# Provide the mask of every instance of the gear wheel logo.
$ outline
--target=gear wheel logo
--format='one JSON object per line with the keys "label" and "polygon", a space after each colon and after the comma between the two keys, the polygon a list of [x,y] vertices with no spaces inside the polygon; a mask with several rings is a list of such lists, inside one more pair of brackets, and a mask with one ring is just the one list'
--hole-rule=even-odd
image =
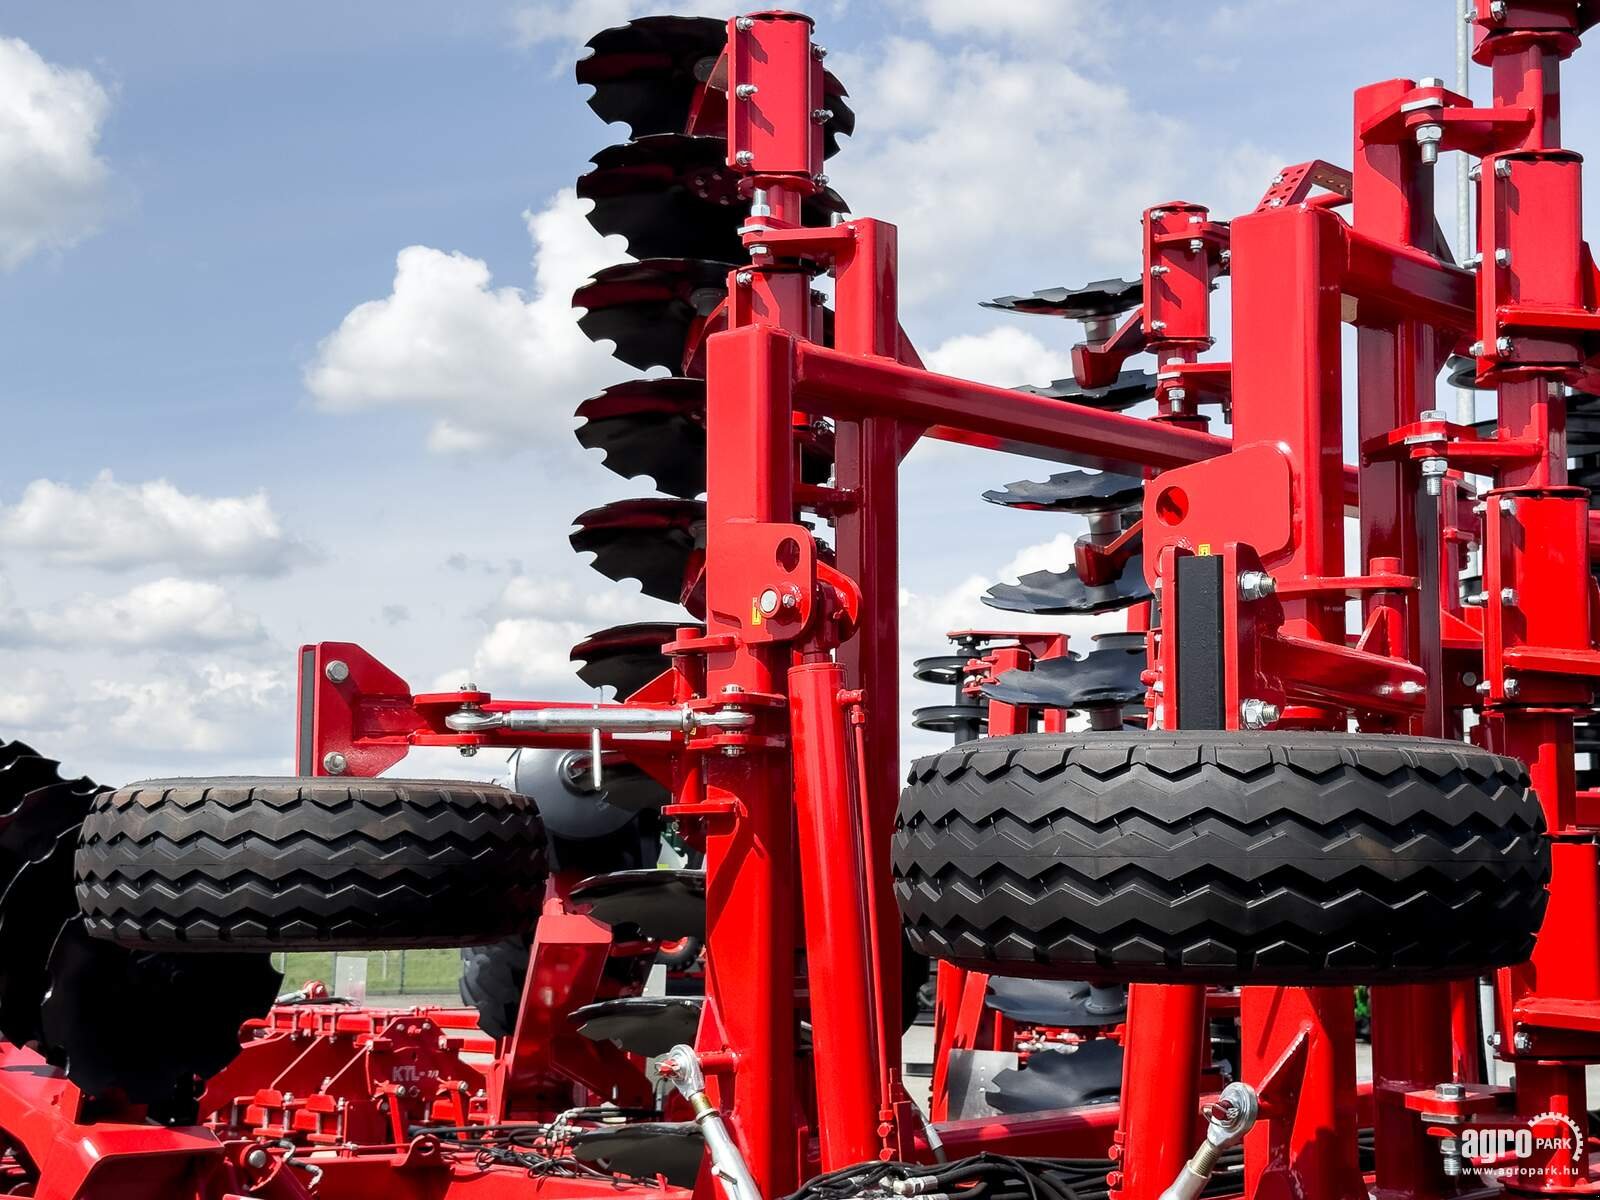
{"label": "gear wheel logo", "polygon": [[1568,1175],[1575,1181],[1584,1168],[1585,1133],[1576,1121],[1565,1113],[1547,1111],[1531,1116],[1522,1127],[1504,1126],[1463,1129],[1458,1143],[1461,1156],[1472,1163],[1479,1174],[1495,1178]]}

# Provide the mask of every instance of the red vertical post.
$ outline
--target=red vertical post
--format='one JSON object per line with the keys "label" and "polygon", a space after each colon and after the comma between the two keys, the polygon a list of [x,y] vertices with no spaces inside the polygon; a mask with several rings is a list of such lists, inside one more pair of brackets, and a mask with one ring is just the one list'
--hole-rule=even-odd
{"label": "red vertical post", "polygon": [[[789,674],[792,753],[800,858],[815,1069],[823,1101],[816,1112],[823,1172],[874,1158],[879,1148],[879,1053],[869,937],[862,885],[865,867],[856,802],[851,785],[845,726],[839,700],[845,681],[843,669],[829,658],[794,665]],[[827,1086],[848,1079],[848,1086]]]}
{"label": "red vertical post", "polygon": [[[731,1114],[736,1137],[763,1195],[784,1195],[799,1183],[795,1078],[795,919],[792,868],[795,854],[788,757],[783,750],[756,750],[736,758],[715,754],[704,763],[703,780],[708,802],[730,802],[737,814],[710,822],[707,840],[707,999],[720,1029],[703,1022],[698,1049],[735,1052],[731,1096],[724,1076],[715,1078],[719,1105]],[[706,694],[711,697],[783,692],[792,649],[787,642],[746,644],[739,636],[750,616],[749,596],[728,583],[724,571],[740,551],[728,535],[731,526],[753,522],[789,522],[794,511],[790,422],[794,371],[791,339],[757,326],[716,335],[709,341],[707,365],[707,636],[730,638],[730,646],[707,653]]]}
{"label": "red vertical post", "polygon": [[[1274,442],[1286,447],[1293,460],[1293,498],[1297,532],[1292,549],[1265,564],[1278,581],[1341,573],[1343,565],[1343,479],[1341,409],[1341,238],[1337,215],[1308,205],[1249,214],[1232,223],[1233,401],[1235,443]],[[1295,1112],[1264,1117],[1246,1139],[1246,1193],[1264,1200],[1351,1200],[1366,1193],[1357,1166],[1353,1096],[1355,1085],[1353,998],[1350,989],[1244,988],[1241,1003],[1243,1079],[1259,1079],[1303,1030],[1310,1030],[1305,1071]],[[1345,633],[1342,596],[1285,600],[1284,632],[1342,644]]]}
{"label": "red vertical post", "polygon": [[[855,497],[855,504],[834,521],[837,567],[856,582],[861,594],[859,631],[837,652],[849,685],[866,695],[866,794],[862,797],[871,834],[866,850],[866,867],[884,881],[891,877],[890,848],[900,783],[898,469],[916,434],[892,419],[870,417],[838,423],[835,438],[835,486]],[[835,348],[851,354],[896,357],[899,352],[896,230],[892,225],[864,218],[850,223],[854,249],[836,265]],[[899,1031],[900,916],[890,887],[879,888],[877,912],[879,1023],[892,1066],[898,1071],[900,1060]]]}
{"label": "red vertical post", "polygon": [[[1407,1196],[1421,1200],[1441,1194],[1445,1185],[1441,1157],[1423,1122],[1404,1105],[1406,1089],[1453,1079],[1453,1014],[1448,984],[1374,986],[1372,990],[1372,1059],[1374,1076],[1375,1184],[1379,1196]],[[1379,558],[1420,581],[1415,595],[1380,593],[1366,598],[1367,617],[1383,606],[1391,617],[1388,653],[1417,663],[1427,672],[1427,705],[1422,718],[1397,725],[1394,731],[1446,737],[1443,664],[1440,649],[1440,497],[1426,495],[1410,464],[1384,459],[1362,462],[1360,478],[1360,569],[1371,569]],[[1358,441],[1363,442],[1418,419],[1421,411],[1433,408],[1438,364],[1434,331],[1420,322],[1403,320],[1387,326],[1363,325],[1357,332]],[[1370,144],[1357,132],[1353,172],[1353,221],[1362,233],[1434,253],[1433,167],[1423,167],[1415,141]],[[1414,86],[1407,80],[1391,80],[1356,91],[1354,129],[1363,130],[1369,116],[1395,103]]]}

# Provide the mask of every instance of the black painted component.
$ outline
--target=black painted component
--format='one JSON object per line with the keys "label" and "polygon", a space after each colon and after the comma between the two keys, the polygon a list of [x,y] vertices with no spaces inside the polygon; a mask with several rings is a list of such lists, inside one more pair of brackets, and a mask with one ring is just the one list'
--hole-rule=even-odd
{"label": "black painted component", "polygon": [[1050,476],[1045,482],[1021,481],[1006,484],[1004,489],[983,492],[983,499],[991,503],[1026,510],[1086,514],[1116,512],[1139,504],[1143,498],[1144,481],[1138,478],[1109,472],[1070,471]]}
{"label": "black painted component", "polygon": [[1123,1051],[1120,1044],[1110,1039],[1096,1038],[1082,1042],[1072,1051],[1040,1051],[1030,1054],[1026,1067],[996,1072],[986,1093],[991,1107],[1003,1114],[1074,1108],[1086,1105],[1114,1103],[1121,1097]]}
{"label": "black painted component", "polygon": [[1223,632],[1223,559],[1214,555],[1189,555],[1177,558],[1176,577],[1171,586],[1175,594],[1168,601],[1175,604],[1178,630],[1177,669],[1176,726],[1186,729],[1224,729],[1227,725],[1225,706],[1225,666]]}
{"label": "black painted component", "polygon": [[706,936],[705,874],[703,870],[674,869],[670,870],[644,869],[619,871],[586,879],[571,889],[572,900],[588,905],[593,918],[611,925],[636,928],[643,936],[663,940]]}
{"label": "black painted component", "polygon": [[725,301],[730,263],[684,258],[663,258],[624,263],[602,269],[573,293],[573,307],[587,310],[577,323],[591,340],[613,342],[615,357],[636,368],[664,367],[673,372],[681,372],[692,341],[698,338],[700,324]]}
{"label": "black painted component", "polygon": [[996,584],[982,597],[985,604],[998,609],[1045,615],[1106,612],[1126,608],[1153,597],[1144,581],[1141,556],[1136,555],[1129,560],[1119,578],[1108,583],[1090,586],[1081,581],[1074,567],[1061,572],[1039,571],[1023,575],[1016,584]]}
{"label": "black painted component", "polygon": [[572,1012],[571,1019],[582,1035],[596,1041],[611,1040],[630,1053],[651,1057],[663,1054],[677,1044],[693,1044],[699,1023],[704,998],[653,996],[631,996],[614,998],[582,1006]]}
{"label": "black painted component", "polygon": [[1114,316],[1139,306],[1143,300],[1143,279],[1128,280],[1113,278],[1093,281],[1078,288],[1057,287],[1041,290],[1025,296],[1012,295],[981,302],[982,306],[1015,312],[1073,319],[1089,319]]}
{"label": "black painted component", "polygon": [[576,551],[595,553],[591,566],[612,580],[637,579],[644,594],[666,601],[682,603],[699,572],[705,544],[705,510],[704,501],[654,498],[616,501],[578,515],[569,541]]}

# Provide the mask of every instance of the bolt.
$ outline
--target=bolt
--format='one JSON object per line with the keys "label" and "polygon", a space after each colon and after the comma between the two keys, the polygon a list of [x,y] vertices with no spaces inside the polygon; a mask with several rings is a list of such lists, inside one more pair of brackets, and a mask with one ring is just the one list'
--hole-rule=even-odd
{"label": "bolt", "polygon": [[1487,603],[1487,592],[1482,590],[1470,593],[1463,596],[1462,601],[1466,606],[1481,606]]}
{"label": "bolt", "polygon": [[1190,240],[1188,244],[1190,251],[1195,252],[1203,251],[1205,243],[1203,239],[1195,238]]}
{"label": "bolt", "polygon": [[1469,354],[1476,358],[1484,356],[1485,344],[1480,340],[1472,342],[1469,348]]}
{"label": "bolt", "polygon": [[1448,1177],[1459,1177],[1463,1172],[1463,1161],[1460,1151],[1459,1139],[1452,1136],[1440,1138],[1440,1148],[1442,1173]]}
{"label": "bolt", "polygon": [[1504,0],[1493,0],[1490,6],[1490,12],[1493,19],[1498,20],[1503,20],[1506,14],[1506,10],[1507,6]]}
{"label": "bolt", "polygon": [[782,598],[782,607],[789,609],[797,608],[799,603],[798,597],[791,593],[786,593]]}
{"label": "bolt", "polygon": [[1515,515],[1516,509],[1516,501],[1510,497],[1503,496],[1498,499],[1498,507],[1501,514],[1506,515]]}
{"label": "bolt", "polygon": [[478,691],[477,685],[473,682],[469,681],[461,685],[457,690],[463,692],[474,692]]}
{"label": "bolt", "polygon": [[1448,414],[1443,409],[1429,409],[1419,412],[1419,420],[1426,422],[1435,421],[1444,421],[1448,419]]}
{"label": "bolt", "polygon": [[1442,486],[1442,479],[1448,471],[1448,465],[1447,460],[1441,457],[1434,457],[1421,460],[1421,472],[1424,482],[1426,493],[1430,496],[1436,497],[1441,494]]}
{"label": "bolt", "polygon": [[1240,709],[1241,724],[1247,729],[1261,729],[1277,721],[1281,715],[1281,708],[1258,698],[1248,698],[1241,702]]}
{"label": "bolt", "polygon": [[1511,162],[1507,159],[1498,159],[1495,163],[1494,171],[1497,178],[1504,179],[1509,179],[1511,174]]}
{"label": "bolt", "polygon": [[1165,322],[1161,320],[1152,320],[1149,327],[1151,331],[1157,332],[1165,330],[1166,326]]}
{"label": "bolt", "polygon": [[721,748],[723,757],[734,758],[741,757],[744,753],[742,746],[732,745],[726,745]]}
{"label": "bolt", "polygon": [[1518,679],[1509,676],[1505,678],[1502,688],[1503,693],[1508,697],[1515,697],[1520,691],[1520,684]]}
{"label": "bolt", "polygon": [[475,757],[478,752],[478,747],[470,745],[463,745],[458,747],[459,755],[464,758],[468,758]]}
{"label": "bolt", "polygon": [[1464,269],[1476,271],[1480,268],[1482,259],[1481,254],[1472,254],[1464,257],[1461,264]]}
{"label": "bolt", "polygon": [[740,286],[747,287],[751,285],[753,280],[753,272],[747,270],[743,270],[735,273],[735,281]]}
{"label": "bolt", "polygon": [[1534,1046],[1534,1040],[1531,1032],[1520,1030],[1513,1035],[1513,1050],[1517,1053],[1525,1054],[1531,1052]]}
{"label": "bolt", "polygon": [[329,751],[323,756],[322,763],[325,770],[330,774],[337,775],[342,774],[348,769],[348,762],[345,755],[337,751]]}
{"label": "bolt", "polygon": [[776,612],[780,602],[778,592],[774,589],[768,588],[761,593],[758,602],[760,611],[763,615],[770,616]]}
{"label": "bolt", "polygon": [[324,674],[329,681],[335,683],[341,683],[348,679],[350,674],[349,667],[344,661],[335,659],[330,661],[325,665]]}
{"label": "bolt", "polygon": [[1506,355],[1510,354],[1513,348],[1513,340],[1508,336],[1501,336],[1496,339],[1496,350],[1499,355]]}
{"label": "bolt", "polygon": [[1501,1048],[1503,1041],[1503,1035],[1498,1031],[1494,1031],[1489,1038],[1490,1042],[1491,1048],[1497,1051]]}
{"label": "bolt", "polygon": [[1440,142],[1443,132],[1442,126],[1430,123],[1419,125],[1416,129],[1415,135],[1420,151],[1420,160],[1425,165],[1432,165],[1437,162]]}
{"label": "bolt", "polygon": [[1248,601],[1261,600],[1274,594],[1276,586],[1274,577],[1264,571],[1254,570],[1239,572],[1238,583],[1241,598]]}
{"label": "bolt", "polygon": [[1486,695],[1491,691],[1491,686],[1488,680],[1484,680],[1477,684],[1475,690],[1478,695]]}
{"label": "bolt", "polygon": [[746,150],[741,150],[736,153],[735,158],[736,164],[743,166],[748,166],[752,164],[754,160],[754,155],[752,151]]}
{"label": "bolt", "polygon": [[1463,673],[1461,677],[1461,681],[1463,685],[1471,687],[1477,684],[1478,678],[1475,672],[1468,671]]}
{"label": "bolt", "polygon": [[1186,398],[1186,389],[1179,387],[1174,387],[1167,390],[1166,395],[1167,399],[1174,402],[1183,402]]}
{"label": "bolt", "polygon": [[819,60],[825,59],[829,52],[827,48],[821,45],[812,44],[812,54]]}
{"label": "bolt", "polygon": [[1481,163],[1474,163],[1469,170],[1469,179],[1475,183],[1480,181],[1482,172]]}
{"label": "bolt", "polygon": [[1500,248],[1495,253],[1495,261],[1498,265],[1503,267],[1509,265],[1511,261],[1511,254],[1508,248]]}
{"label": "bolt", "polygon": [[1445,86],[1442,77],[1427,76],[1418,80],[1417,85],[1418,89],[1442,88]]}
{"label": "bolt", "polygon": [[262,1147],[257,1146],[248,1151],[244,1158],[245,1165],[254,1170],[261,1170],[267,1167],[271,1161],[271,1157],[268,1151]]}
{"label": "bolt", "polygon": [[1510,587],[1503,587],[1500,591],[1499,596],[1501,604],[1508,607],[1515,607],[1518,603],[1518,595],[1515,589]]}
{"label": "bolt", "polygon": [[741,32],[749,32],[754,26],[754,19],[749,17],[738,17],[735,21],[735,29]]}
{"label": "bolt", "polygon": [[1170,273],[1170,267],[1157,265],[1149,268],[1149,274],[1158,277]]}
{"label": "bolt", "polygon": [[1464,1085],[1458,1082],[1440,1082],[1435,1088],[1436,1095],[1443,1099],[1463,1099],[1466,1095],[1466,1089]]}
{"label": "bolt", "polygon": [[812,110],[810,116],[814,123],[823,124],[832,119],[834,115],[833,111],[827,108],[818,108]]}
{"label": "bolt", "polygon": [[1420,695],[1426,690],[1424,684],[1413,680],[1407,680],[1401,682],[1398,686],[1398,692],[1402,695]]}
{"label": "bolt", "polygon": [[824,173],[819,173],[813,177],[814,183],[819,187],[826,187],[830,181],[830,177]]}
{"label": "bolt", "polygon": [[749,83],[744,83],[736,86],[735,91],[736,97],[740,99],[749,99],[755,96],[760,91],[757,85]]}
{"label": "bolt", "polygon": [[765,244],[756,244],[749,247],[749,252],[753,257],[769,255],[770,250],[769,246]]}

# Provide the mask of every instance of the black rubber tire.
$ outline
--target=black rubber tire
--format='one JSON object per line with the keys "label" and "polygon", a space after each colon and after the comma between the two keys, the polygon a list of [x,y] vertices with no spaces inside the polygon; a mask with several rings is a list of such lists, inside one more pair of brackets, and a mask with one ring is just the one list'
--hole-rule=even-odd
{"label": "black rubber tire", "polygon": [[98,796],[85,822],[75,861],[78,905],[91,935],[132,947],[209,950],[376,949],[453,946],[484,942],[530,928],[540,909],[545,873],[543,825],[531,800],[500,788],[463,781],[246,777],[142,782]]}
{"label": "black rubber tire", "polygon": [[899,808],[893,851],[896,893],[914,947],[937,958],[994,973],[1118,982],[1333,984],[1465,977],[1526,960],[1544,912],[1550,868],[1543,818],[1521,763],[1460,743],[1405,737],[1309,732],[1107,732],[985,738],[915,762]]}
{"label": "black rubber tire", "polygon": [[458,992],[463,1003],[478,1009],[480,1030],[495,1038],[509,1037],[514,1030],[530,958],[531,944],[529,935],[521,934],[489,944],[464,947],[460,950],[462,965]]}

